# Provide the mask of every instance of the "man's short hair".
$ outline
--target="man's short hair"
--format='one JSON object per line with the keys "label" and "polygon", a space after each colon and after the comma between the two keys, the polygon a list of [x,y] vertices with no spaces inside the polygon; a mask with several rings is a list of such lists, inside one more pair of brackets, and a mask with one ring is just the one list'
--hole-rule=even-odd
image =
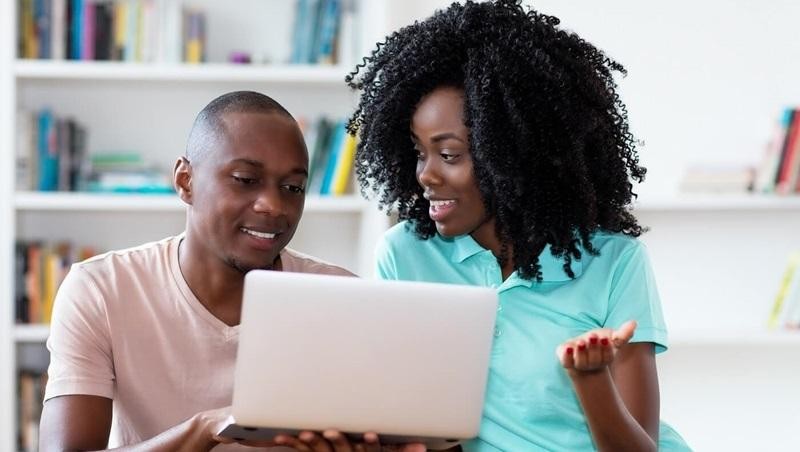
{"label": "man's short hair", "polygon": [[222,95],[214,99],[199,112],[194,122],[187,141],[186,158],[191,162],[202,159],[210,149],[217,145],[224,136],[225,132],[223,120],[225,113],[260,113],[264,114],[277,113],[293,119],[292,115],[279,103],[267,95],[253,91],[234,91]]}

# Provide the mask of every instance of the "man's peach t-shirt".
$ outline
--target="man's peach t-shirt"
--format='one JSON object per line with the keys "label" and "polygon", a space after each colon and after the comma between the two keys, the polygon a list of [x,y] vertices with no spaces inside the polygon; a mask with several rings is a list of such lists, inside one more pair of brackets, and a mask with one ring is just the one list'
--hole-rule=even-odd
{"label": "man's peach t-shirt", "polygon": [[[74,265],[60,287],[55,303],[50,336],[47,342],[51,355],[45,399],[66,395],[93,395],[113,399],[113,416],[110,446],[137,443],[153,437],[186,420],[198,412],[231,405],[234,369],[239,333],[239,326],[229,326],[212,315],[193,294],[182,275],[178,261],[178,247],[183,235],[125,250],[110,252]],[[281,253],[283,270],[292,272],[351,275],[347,270],[285,248]]]}

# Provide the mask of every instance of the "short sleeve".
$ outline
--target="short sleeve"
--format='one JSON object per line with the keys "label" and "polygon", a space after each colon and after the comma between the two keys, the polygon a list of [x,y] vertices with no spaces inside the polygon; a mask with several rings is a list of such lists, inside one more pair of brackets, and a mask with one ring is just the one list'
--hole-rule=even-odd
{"label": "short sleeve", "polygon": [[605,322],[605,327],[616,328],[629,320],[636,320],[638,325],[631,342],[651,342],[655,344],[656,354],[665,351],[668,345],[668,338],[655,278],[645,246],[637,241],[635,246],[622,253],[612,275],[611,290],[609,301],[608,315]]}
{"label": "short sleeve", "polygon": [[60,286],[56,296],[47,346],[50,354],[45,400],[64,395],[92,395],[113,398],[114,374],[109,326],[104,299],[88,272],[77,263],[71,269]]}
{"label": "short sleeve", "polygon": [[376,247],[375,254],[375,261],[376,265],[375,270],[375,274],[378,279],[387,280],[398,280],[398,275],[397,268],[394,254],[386,233],[379,241]]}

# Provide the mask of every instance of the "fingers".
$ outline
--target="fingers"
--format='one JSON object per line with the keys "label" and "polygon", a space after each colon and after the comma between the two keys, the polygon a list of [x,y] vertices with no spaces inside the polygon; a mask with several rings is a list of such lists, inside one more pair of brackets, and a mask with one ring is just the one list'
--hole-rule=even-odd
{"label": "fingers", "polygon": [[567,342],[561,345],[558,349],[557,354],[563,367],[567,369],[573,369],[581,371],[590,371],[599,369],[608,365],[613,361],[614,355],[614,351],[610,334],[610,330],[596,330],[586,335]]}
{"label": "fingers", "polygon": [[[302,452],[334,452],[338,451],[320,434],[312,431],[302,431],[297,437],[290,435],[279,435],[275,437],[275,444],[289,447]],[[349,452],[351,449],[345,449]]]}
{"label": "fingers", "polygon": [[637,326],[636,320],[631,320],[622,325],[618,329],[614,331],[612,336],[615,347],[619,348],[628,343],[633,336],[634,333]]}
{"label": "fingers", "polygon": [[[279,435],[274,438],[275,445],[286,446],[302,452],[332,452],[330,447],[324,448],[328,445],[323,441],[324,445],[318,445],[318,448],[314,449],[308,444],[312,441],[307,442],[299,438],[304,436],[304,434],[310,432],[303,432],[297,437],[289,435]],[[308,436],[304,437],[308,440]],[[317,436],[319,435],[313,434]]]}
{"label": "fingers", "polygon": [[556,354],[563,367],[567,369],[573,368],[575,366],[574,362],[575,344],[571,342],[569,342],[558,347]]}
{"label": "fingers", "polygon": [[358,444],[356,448],[357,452],[381,452],[382,448],[377,434],[373,432],[368,432],[363,435],[364,443]]}
{"label": "fingers", "polygon": [[354,450],[347,438],[340,432],[333,430],[327,430],[323,432],[323,436],[333,447],[333,452],[354,452]]}

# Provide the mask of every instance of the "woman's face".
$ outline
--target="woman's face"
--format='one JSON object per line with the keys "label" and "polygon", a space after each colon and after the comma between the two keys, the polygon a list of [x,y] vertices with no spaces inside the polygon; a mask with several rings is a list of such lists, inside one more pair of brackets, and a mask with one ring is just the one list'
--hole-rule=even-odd
{"label": "woman's face", "polygon": [[451,87],[439,87],[422,98],[411,119],[411,136],[417,156],[416,178],[424,190],[425,198],[430,201],[429,214],[440,234],[447,237],[471,234],[480,243],[479,237],[487,234],[494,236],[494,226],[488,220],[484,204],[474,174],[469,142],[469,131],[463,121],[464,109],[463,90]]}

